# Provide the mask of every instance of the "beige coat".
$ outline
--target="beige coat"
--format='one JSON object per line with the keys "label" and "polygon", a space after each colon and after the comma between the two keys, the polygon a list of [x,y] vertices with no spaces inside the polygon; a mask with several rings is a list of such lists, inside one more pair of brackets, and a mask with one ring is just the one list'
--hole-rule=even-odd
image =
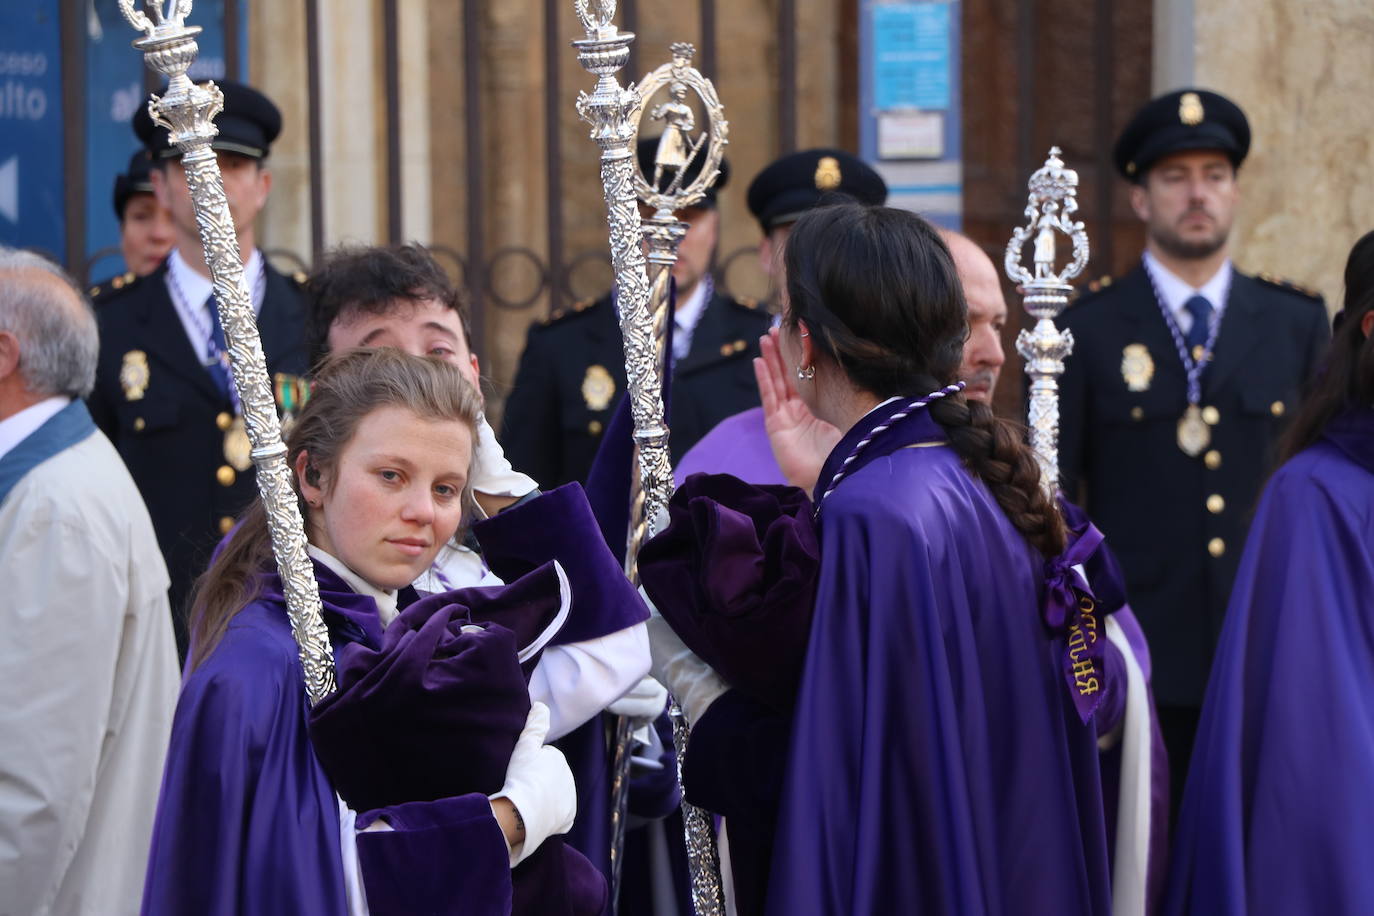
{"label": "beige coat", "polygon": [[0,503],[0,890],[0,914],[124,914],[138,911],[163,763],[179,681],[166,593],[168,577],[146,509],[122,461],[103,434],[96,432],[31,469]]}

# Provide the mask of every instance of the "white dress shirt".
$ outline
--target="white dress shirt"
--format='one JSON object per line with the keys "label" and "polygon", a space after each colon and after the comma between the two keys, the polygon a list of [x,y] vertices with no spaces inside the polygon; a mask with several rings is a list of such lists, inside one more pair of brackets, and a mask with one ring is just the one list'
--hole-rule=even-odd
{"label": "white dress shirt", "polygon": [[[201,360],[205,361],[209,336],[213,326],[209,309],[214,305],[209,301],[214,289],[212,280],[191,268],[178,249],[173,249],[167,260],[166,284],[179,318],[194,351]],[[265,295],[265,284],[258,281],[264,268],[260,251],[254,247],[244,267],[244,276],[250,291],[255,316],[260,313]]]}
{"label": "white dress shirt", "polygon": [[1226,305],[1227,292],[1231,284],[1233,272],[1232,261],[1228,258],[1212,277],[1201,288],[1195,288],[1169,270],[1147,250],[1144,255],[1144,263],[1158,293],[1174,318],[1185,338],[1193,326],[1193,316],[1184,305],[1193,295],[1201,295],[1210,303],[1213,309],[1210,320],[1213,326],[1220,321]]}
{"label": "white dress shirt", "polygon": [[673,356],[676,361],[686,357],[690,350],[695,329],[699,322],[707,304],[712,285],[705,277],[695,285],[685,302],[675,309],[673,317],[674,323]]}
{"label": "white dress shirt", "polygon": [[60,395],[47,398],[0,421],[0,459],[35,432],[50,419],[72,402],[70,397]]}
{"label": "white dress shirt", "polygon": [[307,544],[307,553],[313,558],[319,561],[342,578],[355,593],[373,598],[376,602],[383,630],[398,616],[397,595],[395,590],[388,591],[379,589],[373,586],[346,566],[343,562],[313,544]]}

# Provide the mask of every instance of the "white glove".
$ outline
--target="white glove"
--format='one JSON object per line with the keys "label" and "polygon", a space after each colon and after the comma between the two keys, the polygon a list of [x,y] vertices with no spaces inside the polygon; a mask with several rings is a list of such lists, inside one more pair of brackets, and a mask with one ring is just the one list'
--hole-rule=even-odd
{"label": "white glove", "polygon": [[717,673],[686,646],[664,619],[655,612],[647,622],[651,653],[651,674],[665,685],[676,699],[689,723],[698,722],[709,706],[729,689],[729,685]]}
{"label": "white glove", "polygon": [[513,469],[484,414],[478,421],[478,440],[470,480],[473,489],[487,495],[501,497],[522,497],[536,489],[539,484],[530,477]]}
{"label": "white glove", "polygon": [[647,675],[622,696],[607,706],[606,711],[614,715],[629,717],[632,721],[633,728],[638,729],[654,721],[666,708],[668,691],[660,682]]}
{"label": "white glove", "polygon": [[510,849],[510,865],[514,867],[535,851],[547,837],[568,832],[576,816],[576,792],[572,772],[560,750],[543,743],[549,727],[549,711],[544,704],[535,701],[509,761],[504,786],[491,799],[507,798],[514,806],[524,826],[525,840]]}

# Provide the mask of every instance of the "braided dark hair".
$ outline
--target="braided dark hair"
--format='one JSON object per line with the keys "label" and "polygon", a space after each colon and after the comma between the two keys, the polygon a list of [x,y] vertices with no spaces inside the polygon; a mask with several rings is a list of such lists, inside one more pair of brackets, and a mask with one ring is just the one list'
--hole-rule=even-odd
{"label": "braided dark hair", "polygon": [[[808,211],[793,226],[784,254],[788,307],[782,320],[790,326],[805,322],[817,347],[834,361],[857,387],[881,398],[921,395],[951,383],[957,375],[967,332],[967,307],[951,254],[936,230],[919,216],[904,210],[840,203]],[[987,486],[1016,529],[1047,558],[1059,555],[1065,547],[1064,522],[1041,488],[1039,467],[1024,438],[1024,428],[995,417],[987,405],[969,402],[961,393],[929,404],[930,415],[945,428],[951,445],[968,469]]]}
{"label": "braided dark hair", "polygon": [[1344,275],[1345,292],[1342,311],[1320,374],[1296,415],[1281,445],[1282,459],[1287,460],[1316,442],[1329,424],[1339,413],[1350,406],[1374,404],[1374,335],[1366,337],[1361,326],[1364,318],[1374,307],[1374,230],[1359,238],[1349,253]]}

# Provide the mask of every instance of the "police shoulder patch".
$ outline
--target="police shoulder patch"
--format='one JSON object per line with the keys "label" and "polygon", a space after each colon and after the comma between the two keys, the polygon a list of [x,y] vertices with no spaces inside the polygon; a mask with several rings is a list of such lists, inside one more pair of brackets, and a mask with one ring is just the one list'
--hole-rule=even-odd
{"label": "police shoulder patch", "polygon": [[593,307],[597,300],[591,299],[582,299],[567,307],[554,310],[540,324],[546,327],[556,324],[571,316],[582,313]]}
{"label": "police shoulder patch", "polygon": [[1257,280],[1264,285],[1296,294],[1317,301],[1322,301],[1323,297],[1319,291],[1284,278],[1268,273],[1261,273],[1256,276]]}

